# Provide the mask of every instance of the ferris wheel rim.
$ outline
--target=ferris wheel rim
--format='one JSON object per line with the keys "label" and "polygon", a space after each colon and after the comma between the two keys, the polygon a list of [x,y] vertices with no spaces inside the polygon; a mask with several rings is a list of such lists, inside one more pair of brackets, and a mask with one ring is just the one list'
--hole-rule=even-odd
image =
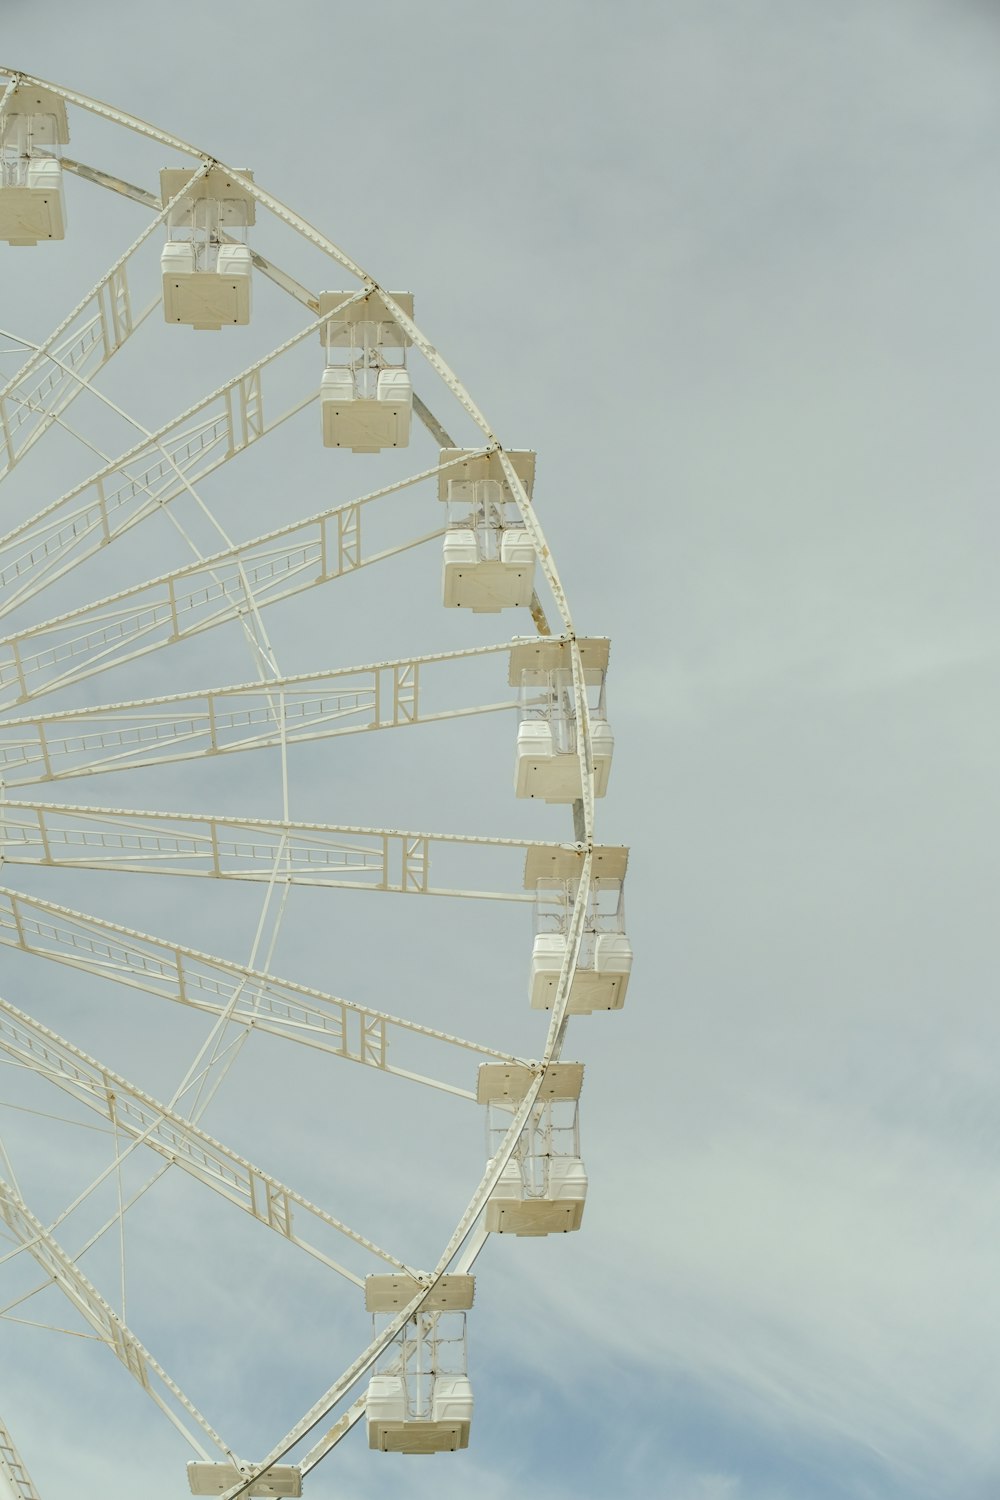
{"label": "ferris wheel rim", "polygon": [[[238,1486],[227,1492],[227,1500],[235,1500],[291,1450],[335,1408],[454,1265],[472,1266],[486,1238],[475,1232],[485,1204],[515,1148],[520,1133],[537,1100],[548,1068],[559,1058],[568,1020],[569,990],[579,956],[585,915],[593,878],[594,826],[594,788],[590,734],[590,713],[585,686],[583,659],[566,598],[549,548],[519,474],[476,403],[432,343],[385,288],[320,231],[241,171],[149,123],[90,97],[18,70],[0,68],[0,76],[9,79],[0,102],[0,119],[13,88],[22,82],[48,89],[66,101],[109,121],[202,161],[206,169],[214,164],[223,168],[261,204],[361,282],[361,297],[376,291],[432,369],[480,429],[486,439],[484,452],[496,453],[558,608],[571,669],[580,732],[577,747],[583,790],[581,814],[580,877],[568,929],[566,956],[552,1008],[545,1044],[532,1081],[514,1114],[503,1146],[491,1160],[433,1270],[428,1273],[419,1291],[263,1461],[252,1466]],[[44,346],[17,340],[39,353],[57,336],[58,328]],[[129,418],[140,432],[143,425]],[[314,1461],[326,1456],[329,1446]]]}

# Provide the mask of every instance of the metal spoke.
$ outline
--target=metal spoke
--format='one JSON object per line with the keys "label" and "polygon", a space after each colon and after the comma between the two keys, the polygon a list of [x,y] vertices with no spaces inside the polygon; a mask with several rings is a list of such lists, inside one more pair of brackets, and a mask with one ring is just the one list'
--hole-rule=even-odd
{"label": "metal spoke", "polygon": [[434,710],[425,707],[428,673],[434,679],[452,664],[511,650],[509,643],[406,658],[199,691],[0,721],[0,771],[7,786],[35,783],[279,745],[283,735],[287,744],[516,708],[515,700]]}
{"label": "metal spoke", "polygon": [[363,521],[366,506],[439,473],[437,466],[341,505],[190,563],[152,580],[0,639],[0,706],[22,703],[218,625],[242,618],[259,609],[442,536],[443,527],[372,553],[364,552]]}
{"label": "metal spoke", "polygon": [[271,418],[266,396],[265,372],[319,329],[351,299],[305,327],[282,344],[50,504],[0,538],[0,586],[4,590],[0,614],[4,614],[189,489],[318,398],[318,391],[311,381],[295,403]]}
{"label": "metal spoke", "polygon": [[201,1458],[211,1459],[201,1439],[177,1410],[178,1404],[219,1453],[233,1460],[235,1456],[198,1410],[100,1294],[40,1221],[31,1212],[13,1187],[0,1177],[0,1216],[17,1240],[30,1254],[133,1377],[151,1397]]}
{"label": "metal spoke", "polygon": [[63,155],[61,161],[64,169],[96,185],[113,191],[158,212],[162,206],[159,195],[128,182],[116,176]]}
{"label": "metal spoke", "polygon": [[224,1145],[177,1111],[159,1101],[4,1000],[0,999],[0,1049],[102,1116],[125,1135],[150,1148],[331,1269],[361,1287],[364,1281],[298,1233],[295,1217],[300,1214],[344,1236],[376,1258],[408,1274],[419,1274],[369,1239]]}
{"label": "metal spoke", "polygon": [[11,800],[0,804],[0,853],[7,863],[197,876],[258,881],[271,879],[278,847],[284,840],[287,860],[277,879],[286,883],[367,889],[372,891],[533,902],[533,891],[432,885],[430,873],[431,855],[462,865],[461,852],[557,850],[564,846],[543,841],[393,830],[349,825],[302,823],[190,813],[164,813]]}
{"label": "metal spoke", "polygon": [[354,1402],[348,1410],[301,1459],[298,1465],[304,1476],[332,1451],[332,1450],[364,1415],[367,1403],[367,1392]]}
{"label": "metal spoke", "polygon": [[5,1481],[14,1500],[41,1500],[25,1466],[6,1426],[0,1420],[0,1479]]}
{"label": "metal spoke", "polygon": [[392,1061],[394,1046],[424,1041],[431,1046],[455,1049],[456,1059],[466,1053],[514,1064],[520,1061],[512,1054],[363,1005],[161,938],[0,886],[0,944],[217,1016],[225,1014],[257,1031],[303,1043],[341,1058],[472,1099],[476,1093],[451,1082],[398,1066]]}
{"label": "metal spoke", "polygon": [[57,421],[94,376],[159,305],[158,297],[134,314],[124,265],[116,274],[106,280],[93,300],[97,308],[89,319],[44,357],[51,369],[39,376],[39,360],[31,358],[0,395],[0,479],[6,476],[53,423]]}

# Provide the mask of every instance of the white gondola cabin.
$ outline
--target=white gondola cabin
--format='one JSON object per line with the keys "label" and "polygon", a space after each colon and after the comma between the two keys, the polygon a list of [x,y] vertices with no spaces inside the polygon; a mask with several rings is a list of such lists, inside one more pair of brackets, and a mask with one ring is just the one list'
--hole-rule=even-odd
{"label": "white gondola cabin", "polygon": [[[560,639],[519,641],[511,650],[509,681],[521,691],[521,710],[516,749],[515,792],[519,798],[536,798],[552,803],[569,803],[581,798],[583,780],[579,752],[579,729],[576,696],[569,641]],[[610,642],[605,638],[579,639],[590,720],[590,748],[595,798],[606,794],[613,753],[613,736],[606,718],[605,687]]]}
{"label": "white gondola cabin", "polygon": [[43,240],[62,240],[65,233],[65,209],[59,148],[69,141],[65,102],[46,89],[25,85],[16,90],[8,102],[0,129],[0,239],[12,245],[32,246]]}
{"label": "white gondola cabin", "polygon": [[190,190],[172,209],[167,222],[168,239],[161,256],[164,321],[187,325],[200,330],[218,330],[227,325],[245,325],[250,322],[252,256],[246,241],[249,227],[255,222],[255,200],[246,187],[215,166],[194,182],[194,172],[186,168],[161,170],[161,200],[166,203],[191,182]]}
{"label": "white gondola cabin", "polygon": [[[485,1228],[492,1233],[537,1236],[574,1231],[581,1225],[588,1185],[587,1174],[580,1156],[578,1103],[583,1075],[583,1064],[563,1063],[549,1067],[530,1115],[486,1205]],[[529,1068],[487,1063],[479,1068],[477,1097],[487,1108],[488,1149],[495,1158],[509,1129],[513,1115],[535,1076]]]}
{"label": "white gondola cabin", "polygon": [[[628,853],[624,848],[602,847],[594,850],[594,870],[579,953],[568,996],[567,1014],[590,1014],[597,1010],[620,1010],[624,1004],[634,953],[625,929],[623,889]],[[568,946],[568,932],[579,883],[580,854],[574,850],[529,850],[524,885],[536,891],[535,932],[530,966],[529,997],[532,1008],[546,1010],[553,1008]]]}
{"label": "white gondola cabin", "polygon": [[[443,602],[446,607],[463,607],[475,612],[498,612],[505,608],[530,605],[534,588],[535,552],[498,453],[478,454],[466,450],[441,449],[438,497],[448,505],[448,523],[443,546]],[[536,455],[529,451],[510,451],[506,455],[529,498],[533,491]]]}
{"label": "white gondola cabin", "polygon": [[[410,341],[377,291],[358,301],[349,301],[352,292],[322,292],[319,298],[320,317],[332,312],[344,302],[342,316],[335,315],[319,330],[326,357],[320,392],[324,446],[346,448],[356,452],[375,452],[388,448],[405,447],[409,444],[413,401],[412,382],[404,360]],[[413,316],[413,294],[393,291],[389,294],[408,318]]]}
{"label": "white gondola cabin", "polygon": [[[367,1390],[366,1417],[369,1447],[376,1451],[421,1454],[455,1451],[467,1447],[473,1411],[473,1395],[467,1372],[466,1310],[472,1306],[475,1279],[465,1274],[442,1277],[382,1355]],[[405,1306],[421,1288],[416,1279],[403,1275],[372,1275],[365,1280],[366,1307],[373,1315],[374,1329]]]}

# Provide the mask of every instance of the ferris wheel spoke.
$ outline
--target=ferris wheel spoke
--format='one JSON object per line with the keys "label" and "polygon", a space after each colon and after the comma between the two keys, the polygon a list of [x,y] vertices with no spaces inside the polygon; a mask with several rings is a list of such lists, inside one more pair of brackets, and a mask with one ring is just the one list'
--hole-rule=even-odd
{"label": "ferris wheel spoke", "polygon": [[105,465],[94,474],[0,538],[0,615],[5,613],[67,573],[84,560],[282,425],[318,397],[318,383],[309,385],[291,405],[272,418],[265,402],[265,372],[333,316],[332,312],[310,324],[197,403]]}
{"label": "ferris wheel spoke", "polygon": [[367,1403],[367,1392],[355,1401],[312,1448],[302,1457],[297,1466],[304,1476],[332,1451],[332,1450],[365,1414]]}
{"label": "ferris wheel spoke", "polygon": [[158,297],[134,314],[124,267],[102,286],[94,300],[96,311],[82,325],[44,357],[51,369],[39,378],[39,361],[29,360],[26,375],[18,373],[0,396],[0,480],[6,476],[69,406],[159,304]]}
{"label": "ferris wheel spoke", "polygon": [[154,1151],[293,1244],[360,1287],[364,1280],[298,1233],[297,1217],[342,1235],[379,1260],[412,1276],[418,1272],[278,1179],[243,1158],[174,1109],[162,1103],[6,1001],[0,999],[0,1049],[106,1119],[124,1135]]}
{"label": "ferris wheel spoke", "polygon": [[0,721],[0,770],[7,786],[28,784],[288,744],[512,709],[516,701],[439,707],[440,695],[427,697],[450,667],[471,659],[511,651],[510,642],[452,652],[432,654],[204,690]]}
{"label": "ferris wheel spoke", "polygon": [[[509,875],[511,854],[533,852],[536,858],[557,854],[568,846],[543,841],[393,830],[359,826],[292,822],[187,812],[168,813],[13,800],[0,803],[0,855],[6,863],[218,878],[363,889],[387,893],[462,897],[534,903],[533,890],[491,889],[472,884],[482,866],[496,868],[498,854]],[[455,885],[436,885],[431,881],[431,858],[453,876]]]}
{"label": "ferris wheel spoke", "polygon": [[464,1071],[468,1054],[519,1066],[523,1061],[508,1052],[403,1018],[159,937],[142,933],[92,915],[0,886],[0,944],[216,1016],[224,1016],[258,1031],[311,1045],[332,1055],[471,1099],[477,1095],[452,1081],[414,1072],[393,1062],[397,1047],[433,1053],[439,1067],[453,1072],[456,1062]]}
{"label": "ferris wheel spoke", "polygon": [[[231,1459],[235,1457],[219,1435],[143,1344],[120,1318],[46,1228],[33,1214],[15,1189],[0,1177],[0,1217],[17,1240],[45,1272],[87,1323],[164,1413],[201,1458],[211,1459],[201,1438],[207,1439],[218,1452]],[[185,1417],[194,1421],[197,1433]]]}
{"label": "ferris wheel spoke", "polygon": [[11,1492],[13,1500],[40,1500],[38,1492],[23,1462],[6,1425],[0,1419],[0,1480],[5,1480]]}
{"label": "ferris wheel spoke", "polygon": [[112,191],[159,213],[162,206],[160,196],[103,170],[62,155],[60,159],[64,169],[93,184]]}
{"label": "ferris wheel spoke", "polygon": [[[14,706],[223,624],[255,617],[259,609],[415,548],[443,535],[442,526],[372,552],[363,550],[363,509],[388,492],[383,490],[181,567],[157,578],[0,639],[0,707]],[[412,479],[391,487],[391,493],[417,480]]]}

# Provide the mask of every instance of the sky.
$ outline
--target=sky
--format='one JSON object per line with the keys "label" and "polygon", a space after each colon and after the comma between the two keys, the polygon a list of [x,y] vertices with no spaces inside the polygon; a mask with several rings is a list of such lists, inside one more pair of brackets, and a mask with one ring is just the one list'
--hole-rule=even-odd
{"label": "sky", "polygon": [[[38,7],[0,0],[0,61],[121,107],[253,173],[387,286],[414,291],[416,322],[459,374],[506,446],[538,449],[537,508],[581,632],[611,636],[608,706],[617,748],[598,838],[632,848],[625,900],[636,965],[624,1011],[573,1021],[566,1052],[587,1064],[580,1125],[591,1190],[580,1234],[489,1243],[479,1262],[469,1355],[477,1406],[469,1452],[423,1463],[368,1453],[359,1427],[309,1479],[310,1496],[464,1495],[726,1500],[985,1500],[1000,1483],[1000,1342],[996,967],[997,651],[995,432],[999,13],[987,0],[741,0],[345,5],[206,7],[184,0],[142,18],[119,0]],[[366,1340],[354,1293],[174,1172],[130,1216],[129,1321],[247,1458],[281,1435]],[[373,1236],[432,1262],[471,1191],[486,1148],[476,1110],[288,1048],[243,1053],[206,1124],[319,1201],[355,1207]],[[542,1036],[522,994],[531,926],[523,908],[306,891],[290,900],[274,971],[515,1050]],[[104,1349],[5,1320],[0,1405],[43,1498],[184,1495],[185,1446]],[[517,804],[510,785],[514,719],[506,714],[310,748],[293,758],[292,811],[302,818],[545,838],[569,838],[566,810]],[[531,629],[525,615],[457,619],[439,606],[435,542],[405,558],[273,610],[274,643],[289,672],[502,639]],[[169,1094],[205,1034],[202,1023],[0,949],[0,993],[151,1090]],[[249,950],[260,900],[228,885],[4,868],[6,883],[240,960]],[[142,212],[73,180],[65,244],[0,251],[0,327],[40,340],[142,228]],[[232,534],[249,537],[363,491],[375,466],[322,449],[308,412],[205,485],[205,497]],[[152,426],[303,323],[256,283],[253,326],[178,342],[156,319],[107,369],[106,390]],[[278,815],[276,762],[247,755],[216,765],[69,782],[48,799]],[[107,1141],[10,1109],[0,1126],[28,1198],[52,1219],[107,1158]],[[165,523],[151,540],[138,531],[24,613],[35,620],[182,562],[184,548]],[[238,631],[150,657],[162,692],[252,677]],[[153,187],[168,154],[74,116],[69,153]],[[85,472],[78,444],[59,437],[12,481],[4,516],[27,514]],[[92,702],[146,692],[146,667],[121,666],[86,689]],[[88,406],[95,442],[127,447],[125,425]],[[444,419],[448,398],[415,361],[416,390]],[[84,1262],[113,1291],[119,1270],[111,1246]],[[501,668],[483,671],[485,703],[509,697]],[[29,1274],[16,1260],[0,1267],[4,1302]],[[14,1103],[54,1106],[13,1080]],[[435,462],[422,434],[406,461]],[[377,474],[415,471],[390,455]]]}

